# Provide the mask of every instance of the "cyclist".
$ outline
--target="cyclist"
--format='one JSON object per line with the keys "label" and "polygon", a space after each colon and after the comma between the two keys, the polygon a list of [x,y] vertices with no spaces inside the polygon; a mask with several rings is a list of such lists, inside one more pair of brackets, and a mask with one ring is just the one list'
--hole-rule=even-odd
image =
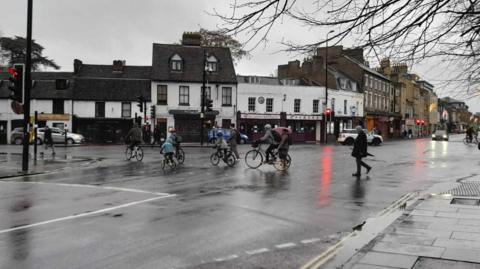
{"label": "cyclist", "polygon": [[170,134],[169,138],[171,139],[172,144],[175,148],[175,155],[177,156],[179,151],[180,145],[179,137],[176,132],[176,129],[172,127],[168,129]]}
{"label": "cyclist", "polygon": [[171,136],[169,137],[168,137],[162,145],[160,149],[160,154],[164,154],[163,155],[165,159],[171,161],[169,162],[174,162],[173,157],[175,150],[173,143],[174,143]]}
{"label": "cyclist", "polygon": [[472,126],[471,126],[467,128],[466,133],[467,142],[471,143],[473,140],[473,135],[474,131]]}
{"label": "cyclist", "polygon": [[289,149],[290,141],[289,133],[288,129],[284,128],[286,129],[282,129],[281,140],[279,146],[278,144],[278,149],[279,157],[284,167],[287,165],[287,157]]}
{"label": "cyclist", "polygon": [[[263,163],[269,163],[273,162],[273,160],[274,156],[272,152],[274,149],[278,147],[278,142],[275,138],[273,134],[272,126],[270,124],[266,124],[264,127],[265,131],[265,135],[256,141],[254,145],[258,145],[256,144],[261,143],[269,144],[269,146],[265,152],[266,154],[266,159]],[[270,159],[270,155],[272,159],[271,161]]]}
{"label": "cyclist", "polygon": [[136,122],[127,134],[127,141],[129,141],[129,148],[132,150],[141,143],[142,139],[142,132],[140,128]]}
{"label": "cyclist", "polygon": [[229,149],[229,146],[225,140],[222,132],[218,132],[217,134],[217,138],[214,146],[220,154],[221,156],[222,154],[223,158],[226,158],[228,149]]}

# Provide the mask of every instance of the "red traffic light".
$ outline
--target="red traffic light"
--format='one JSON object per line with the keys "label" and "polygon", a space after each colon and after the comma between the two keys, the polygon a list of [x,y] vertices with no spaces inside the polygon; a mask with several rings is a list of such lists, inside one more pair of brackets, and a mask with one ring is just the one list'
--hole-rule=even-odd
{"label": "red traffic light", "polygon": [[325,114],[331,114],[331,110],[332,109],[328,108],[325,110]]}
{"label": "red traffic light", "polygon": [[13,78],[17,78],[16,77],[18,74],[15,68],[9,67],[7,71],[9,74],[13,76]]}

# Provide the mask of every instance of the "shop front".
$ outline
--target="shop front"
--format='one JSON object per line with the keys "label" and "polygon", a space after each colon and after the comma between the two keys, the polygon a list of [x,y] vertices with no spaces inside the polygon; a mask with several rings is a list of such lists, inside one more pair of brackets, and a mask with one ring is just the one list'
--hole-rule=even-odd
{"label": "shop front", "polygon": [[218,116],[218,111],[208,112],[204,113],[204,117],[202,120],[201,115],[198,111],[194,110],[171,110],[168,112],[174,116],[174,126],[176,130],[177,134],[181,136],[183,142],[201,142],[201,135],[202,123],[204,126],[203,131],[204,129],[203,136],[204,140],[206,142],[208,127],[214,124],[217,114]]}

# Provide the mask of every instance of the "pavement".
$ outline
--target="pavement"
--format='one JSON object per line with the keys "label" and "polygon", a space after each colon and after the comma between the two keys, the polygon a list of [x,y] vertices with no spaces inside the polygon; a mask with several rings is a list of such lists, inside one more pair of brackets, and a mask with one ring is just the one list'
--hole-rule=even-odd
{"label": "pavement", "polygon": [[[456,182],[437,184],[425,192],[408,195],[401,203],[393,203],[395,211],[385,215],[380,214],[376,217],[369,219],[362,225],[354,228],[354,231],[328,250],[313,259],[302,268],[331,268],[354,269],[406,268],[419,269],[429,268],[434,269],[444,268],[467,269],[480,268],[480,175],[473,174]],[[387,225],[380,230],[381,223],[386,221]]]}

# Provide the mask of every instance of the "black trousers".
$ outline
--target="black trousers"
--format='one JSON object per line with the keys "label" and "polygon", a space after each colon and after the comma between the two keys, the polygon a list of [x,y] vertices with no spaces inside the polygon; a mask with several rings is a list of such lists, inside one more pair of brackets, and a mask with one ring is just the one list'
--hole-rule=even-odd
{"label": "black trousers", "polygon": [[366,169],[370,169],[371,167],[369,165],[362,161],[362,157],[356,157],[357,174],[361,174],[361,166],[365,167]]}

